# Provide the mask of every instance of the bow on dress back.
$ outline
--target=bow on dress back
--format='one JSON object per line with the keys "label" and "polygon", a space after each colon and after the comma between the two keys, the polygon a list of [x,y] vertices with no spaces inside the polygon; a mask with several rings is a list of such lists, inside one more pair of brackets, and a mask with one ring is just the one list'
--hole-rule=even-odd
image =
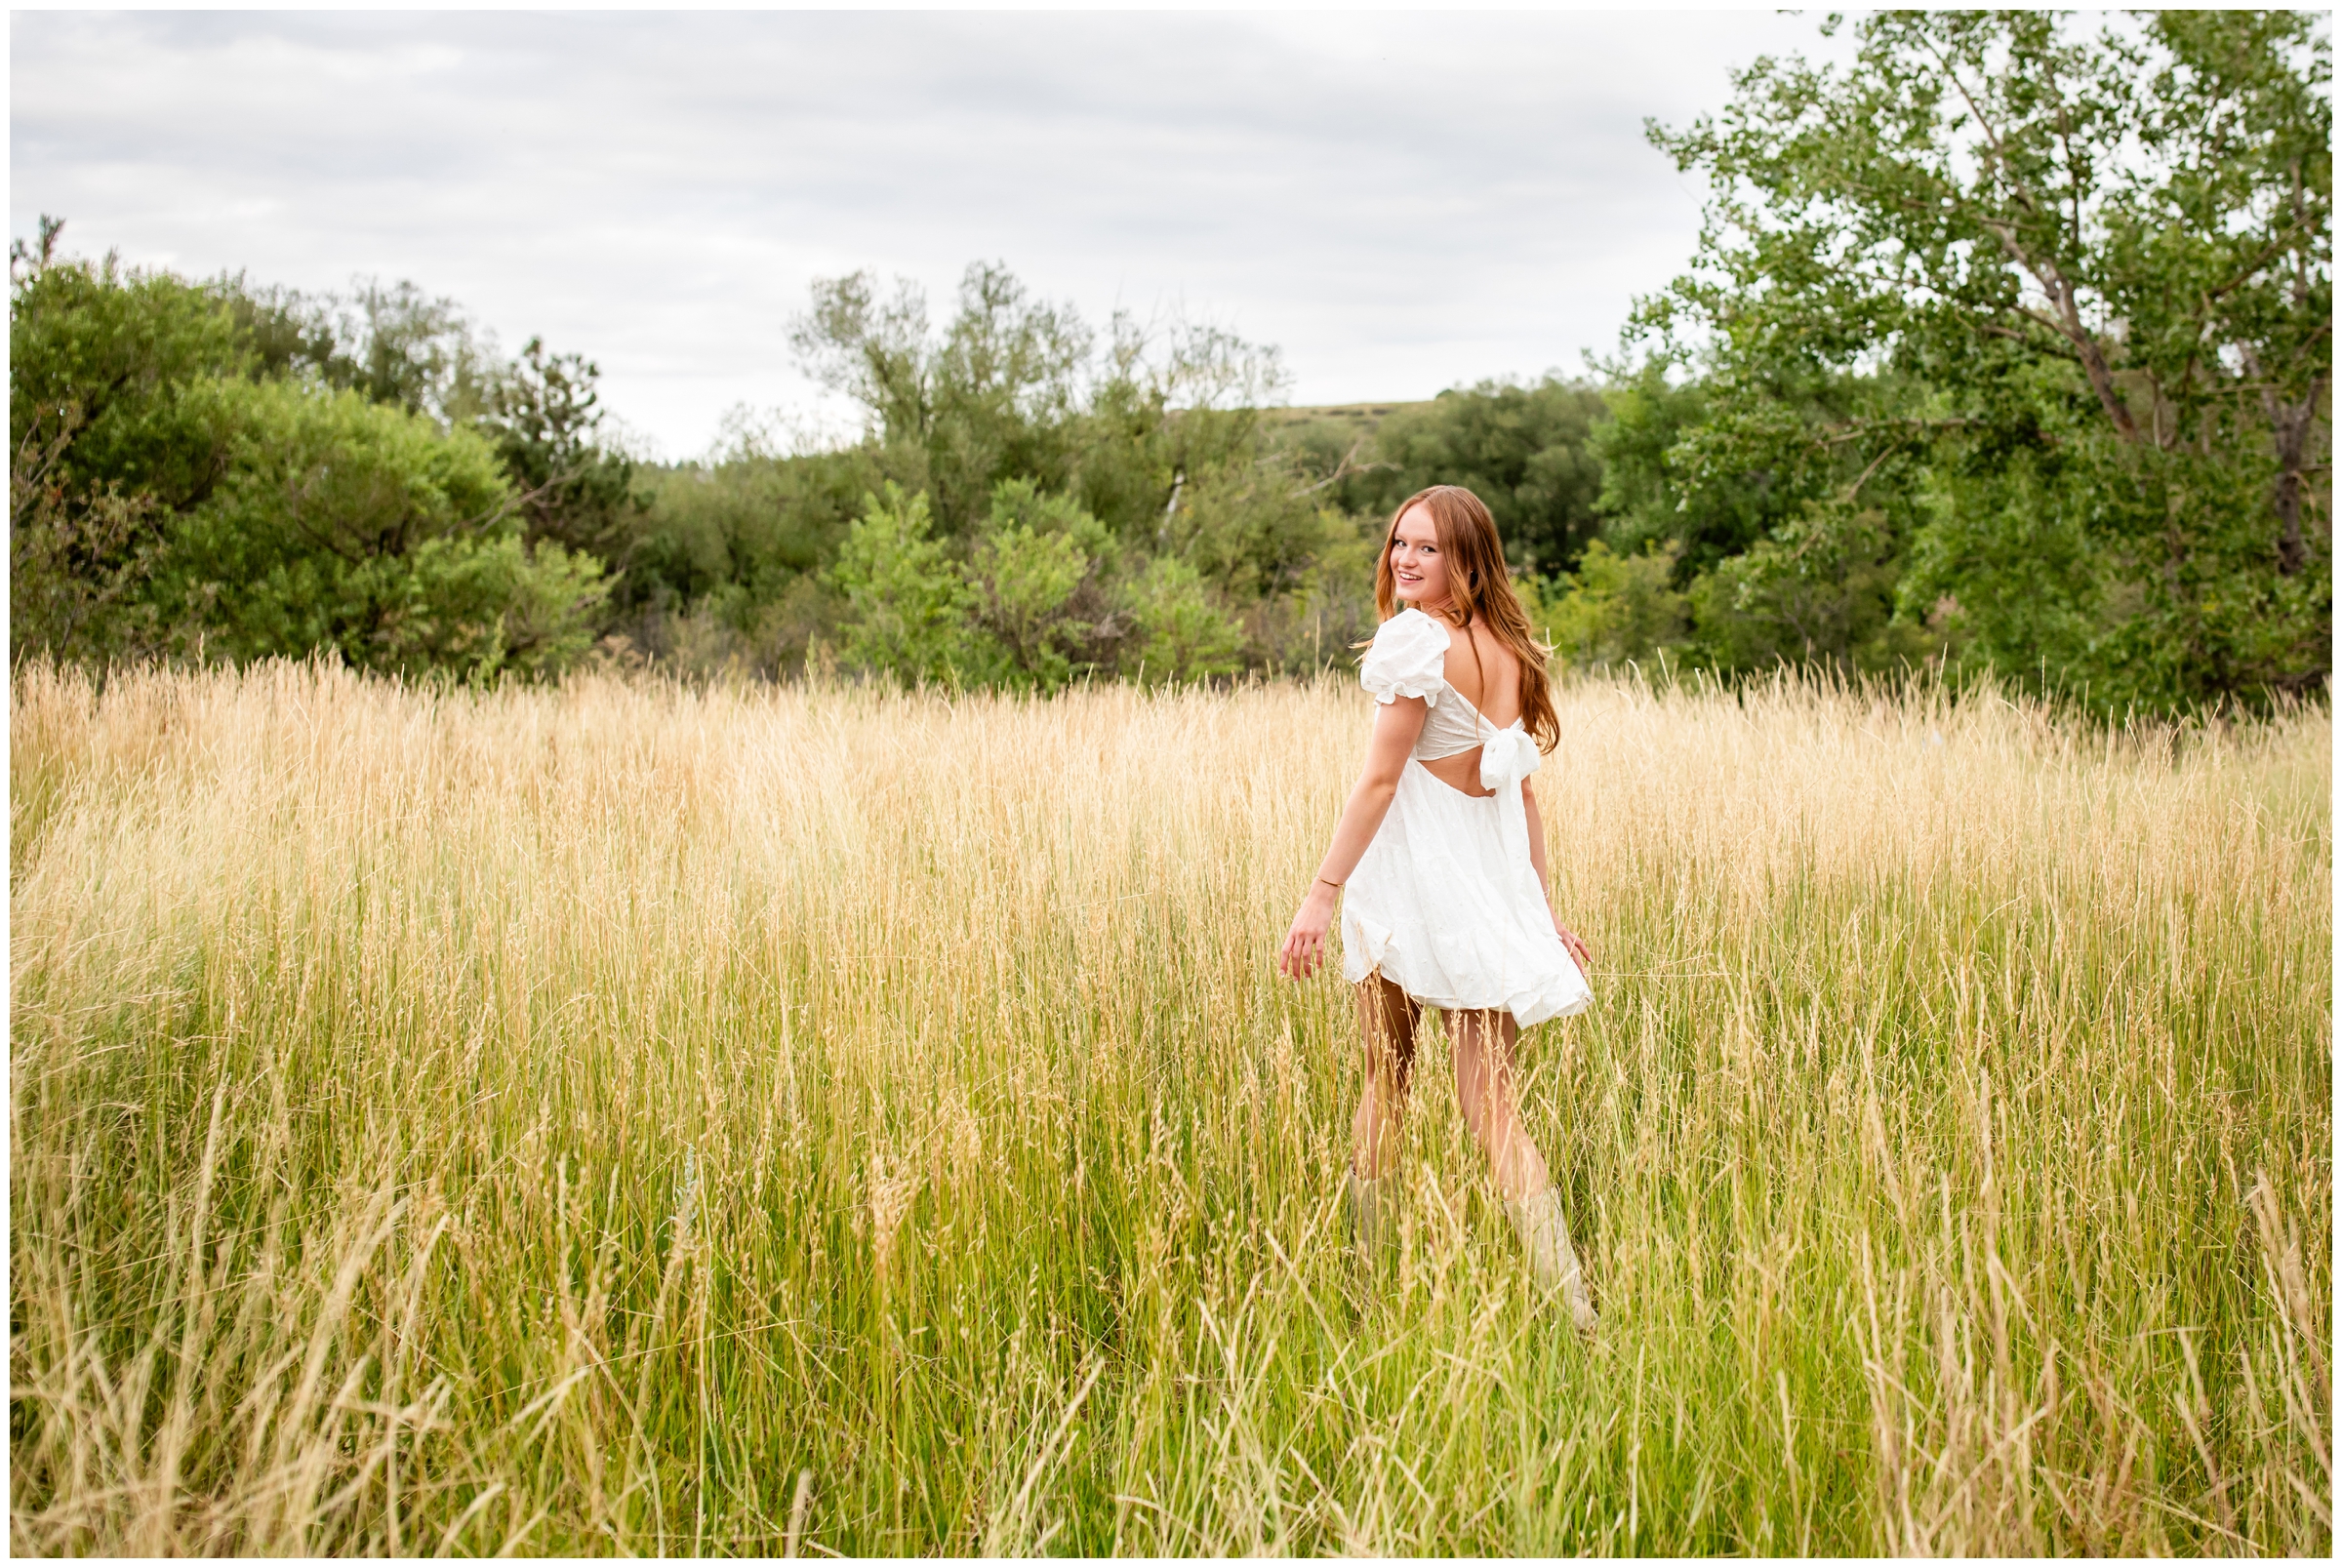
{"label": "bow on dress back", "polygon": [[1542,764],[1541,754],[1519,720],[1500,730],[1474,710],[1481,732],[1480,785],[1498,797],[1500,816],[1508,853],[1523,864],[1532,864],[1526,821],[1524,783]]}

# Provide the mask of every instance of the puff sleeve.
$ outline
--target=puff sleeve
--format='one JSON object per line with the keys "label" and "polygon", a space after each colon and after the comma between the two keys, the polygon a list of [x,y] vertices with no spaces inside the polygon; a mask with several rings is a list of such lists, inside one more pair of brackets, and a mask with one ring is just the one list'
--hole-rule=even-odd
{"label": "puff sleeve", "polygon": [[1383,704],[1402,697],[1423,699],[1433,707],[1444,687],[1444,660],[1450,639],[1446,629],[1422,611],[1409,609],[1382,623],[1360,663],[1360,683]]}

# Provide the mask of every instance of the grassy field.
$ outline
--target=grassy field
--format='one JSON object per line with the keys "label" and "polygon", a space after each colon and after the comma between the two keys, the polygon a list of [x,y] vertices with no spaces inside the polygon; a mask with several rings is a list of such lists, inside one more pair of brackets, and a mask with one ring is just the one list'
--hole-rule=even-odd
{"label": "grassy field", "polygon": [[34,666],[16,674],[11,728],[11,1546],[54,1551],[2325,1551],[2331,1544],[2330,716],[2322,708],[2247,730],[2090,732],[1998,699],[1771,689],[1733,696],[1585,683],[1561,693],[1563,748],[1537,777],[1564,914],[1594,945],[1596,1008],[1523,1040],[1523,1104],[1562,1186],[1605,1316],[1589,1342],[1534,1299],[1432,1041],[1409,1125],[1400,1240],[1384,1273],[1363,1278],[1345,1247],[1339,1185],[1359,1067],[1340,982],[1279,983],[1271,961],[1363,750],[1369,704],[1349,682],[1161,696],[1107,689],[1045,703],[580,681],[559,690],[433,696],[305,667],[117,678],[103,690]]}

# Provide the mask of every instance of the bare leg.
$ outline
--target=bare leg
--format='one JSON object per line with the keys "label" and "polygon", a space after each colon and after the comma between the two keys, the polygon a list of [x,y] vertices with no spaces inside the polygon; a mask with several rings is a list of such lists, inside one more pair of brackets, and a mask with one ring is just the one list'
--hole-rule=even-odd
{"label": "bare leg", "polygon": [[1558,1292],[1579,1330],[1592,1333],[1597,1321],[1568,1231],[1558,1193],[1553,1186],[1547,1165],[1519,1120],[1511,1083],[1517,1025],[1509,1013],[1462,1012],[1447,1015],[1456,1066],[1459,1100],[1467,1122],[1486,1154],[1509,1219],[1521,1238],[1533,1277],[1544,1291]]}
{"label": "bare leg", "polygon": [[1367,977],[1357,988],[1365,1069],[1363,1091],[1353,1121],[1353,1168],[1356,1175],[1371,1180],[1383,1177],[1394,1162],[1413,1060],[1415,1035],[1422,1009],[1404,991],[1378,972]]}
{"label": "bare leg", "polygon": [[1471,1011],[1448,1014],[1446,1021],[1452,1044],[1459,1101],[1467,1124],[1488,1158],[1500,1196],[1510,1200],[1524,1200],[1550,1186],[1550,1175],[1541,1154],[1519,1119],[1512,1092],[1514,1051],[1518,1027],[1510,1013]]}

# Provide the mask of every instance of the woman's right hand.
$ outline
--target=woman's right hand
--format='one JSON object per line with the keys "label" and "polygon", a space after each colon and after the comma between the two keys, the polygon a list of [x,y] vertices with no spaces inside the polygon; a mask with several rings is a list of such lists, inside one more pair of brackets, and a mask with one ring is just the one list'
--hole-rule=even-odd
{"label": "woman's right hand", "polygon": [[1561,923],[1555,913],[1554,920],[1555,934],[1583,974],[1591,970],[1590,952],[1583,941]]}
{"label": "woman's right hand", "polygon": [[1279,954],[1279,972],[1289,978],[1299,980],[1312,975],[1325,960],[1326,937],[1332,923],[1334,905],[1334,892],[1330,885],[1321,880],[1313,883],[1295,916]]}

